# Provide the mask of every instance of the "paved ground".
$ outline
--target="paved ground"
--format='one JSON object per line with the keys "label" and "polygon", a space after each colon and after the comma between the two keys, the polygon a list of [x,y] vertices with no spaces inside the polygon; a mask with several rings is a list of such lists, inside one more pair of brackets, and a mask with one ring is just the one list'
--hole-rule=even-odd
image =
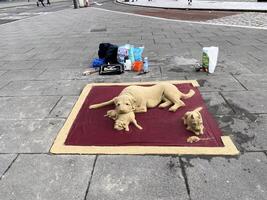
{"label": "paved ground", "polygon": [[266,20],[267,22],[267,13],[260,12],[254,13],[256,12],[245,12],[223,11],[211,11],[189,10],[166,9],[152,8],[148,7],[132,6],[128,6],[110,1],[102,0],[104,1],[97,1],[101,3],[103,2],[102,6],[93,5],[93,6],[110,10],[115,11],[131,13],[135,14],[152,16],[157,17],[178,20],[189,21],[193,21],[205,23],[210,24],[217,24],[224,25],[245,27],[254,28],[262,28],[267,29]]}
{"label": "paved ground", "polygon": [[252,12],[246,12],[248,13],[237,14],[239,15],[228,16],[216,19],[208,20],[205,22],[219,24],[238,25],[250,27],[258,27],[267,28],[267,13],[262,13],[256,12],[258,13]]}
{"label": "paved ground", "polygon": [[60,2],[57,0],[57,2],[53,2],[53,0],[50,6],[43,7],[43,6],[38,7],[36,6],[36,2],[23,2],[25,1],[19,2],[10,2],[12,3],[2,2],[0,4],[0,24],[12,22],[18,20],[27,18],[39,15],[45,15],[50,12],[53,12],[73,7],[72,2],[70,1],[66,1]]}
{"label": "paved ground", "polygon": [[135,0],[137,1],[131,0],[125,3],[125,0],[116,0],[116,1],[124,4],[137,6],[152,7],[161,8],[190,9],[195,10],[193,9],[200,10],[226,10],[257,11],[261,11],[266,12],[267,8],[267,4],[265,3],[243,1],[242,0],[238,1],[220,1],[212,0],[214,1],[196,0],[192,0],[192,4],[188,5],[188,0],[154,0],[150,1],[146,0]]}
{"label": "paved ground", "polygon": [[[244,199],[267,200],[267,127],[266,78],[267,30],[248,29],[178,22],[162,20],[116,13],[93,8],[75,9],[67,9],[47,14],[45,18],[41,15],[0,25],[0,194],[0,199],[51,200],[82,200],[103,199],[126,200],[177,199],[203,200]],[[54,139],[85,84],[92,82],[108,82],[170,80],[175,79],[197,79],[201,85],[200,90],[207,103],[210,111],[215,116],[226,135],[230,135],[241,152],[240,157],[155,156],[52,155],[48,153]],[[96,56],[99,42],[109,42],[117,44],[131,43],[137,45],[145,45],[145,55],[149,57],[151,72],[143,76],[138,76],[132,72],[120,76],[102,77],[95,75],[85,77],[81,74],[88,64],[90,59]],[[202,46],[219,45],[219,62],[215,73],[211,75],[194,72],[192,66],[200,60]]]}

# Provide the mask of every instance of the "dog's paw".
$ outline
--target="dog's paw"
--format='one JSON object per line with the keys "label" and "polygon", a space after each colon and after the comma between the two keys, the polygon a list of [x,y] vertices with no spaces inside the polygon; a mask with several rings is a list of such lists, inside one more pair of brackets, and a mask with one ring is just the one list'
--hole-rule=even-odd
{"label": "dog's paw", "polygon": [[173,107],[171,107],[170,106],[169,111],[174,112],[176,112],[177,108]]}
{"label": "dog's paw", "polygon": [[192,137],[188,137],[187,140],[188,143],[194,143],[200,141],[200,138],[196,136],[190,136]]}

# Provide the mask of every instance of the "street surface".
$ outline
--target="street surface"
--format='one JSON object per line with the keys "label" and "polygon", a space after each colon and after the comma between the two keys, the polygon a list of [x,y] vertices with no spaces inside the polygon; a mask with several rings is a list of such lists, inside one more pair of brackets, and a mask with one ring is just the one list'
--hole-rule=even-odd
{"label": "street surface", "polygon": [[[56,2],[51,1],[51,5],[47,5],[45,0],[45,2],[44,3],[46,7],[42,7],[41,3],[39,7],[37,7],[36,3],[27,5],[27,3],[24,5],[4,8],[0,8],[0,24],[7,23],[14,21],[23,19],[39,15],[43,15],[45,17],[46,14],[50,12],[54,12],[65,9],[73,8],[72,1]],[[0,4],[1,6],[1,1]]]}
{"label": "street surface", "polygon": [[[267,86],[267,30],[262,29],[221,26],[177,21],[126,14],[145,12],[142,8],[114,4],[112,1],[105,1],[102,6],[96,6],[80,9],[73,9],[70,2],[52,3],[52,5],[44,8],[32,5],[16,8],[1,8],[1,20],[17,20],[0,24],[0,200],[155,200],[267,200]],[[240,156],[231,157],[219,156],[188,156],[168,155],[164,156],[154,155],[139,156],[119,155],[53,155],[49,153],[54,140],[85,85],[94,82],[136,82],[167,80],[183,80],[185,79],[196,79],[200,84],[200,90],[209,110],[216,118],[224,134],[230,136],[240,151]],[[149,59],[150,72],[141,76],[131,72],[116,76],[82,75],[83,70],[87,69],[93,57],[97,57],[98,46],[102,41],[120,45],[128,43],[138,46],[145,45],[144,55]],[[214,74],[207,74],[194,71],[194,65],[201,61],[202,49],[206,46],[219,46],[218,64]],[[205,19],[214,20],[219,17],[210,17],[208,12],[204,13]],[[177,11],[180,15],[185,16],[195,12]],[[227,13],[225,17],[235,16]],[[26,15],[20,13],[31,13]]]}

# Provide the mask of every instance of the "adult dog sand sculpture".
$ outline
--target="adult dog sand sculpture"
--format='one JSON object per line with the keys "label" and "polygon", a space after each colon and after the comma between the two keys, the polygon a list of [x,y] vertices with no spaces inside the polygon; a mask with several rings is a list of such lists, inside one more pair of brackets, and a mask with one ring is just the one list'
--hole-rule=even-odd
{"label": "adult dog sand sculpture", "polygon": [[[113,110],[107,111],[114,114],[115,112],[119,115],[128,113],[132,112],[136,113],[141,112],[147,112],[147,108],[153,108],[159,105],[160,108],[162,108],[170,106],[169,111],[175,112],[178,108],[185,105],[181,99],[186,99],[192,97],[195,93],[192,89],[186,94],[179,91],[175,85],[168,83],[159,83],[152,86],[129,86],[123,89],[121,93],[116,97],[108,101],[92,105],[88,108],[92,109],[99,108],[108,105],[115,104],[116,108]],[[130,124],[130,121],[125,123]]]}

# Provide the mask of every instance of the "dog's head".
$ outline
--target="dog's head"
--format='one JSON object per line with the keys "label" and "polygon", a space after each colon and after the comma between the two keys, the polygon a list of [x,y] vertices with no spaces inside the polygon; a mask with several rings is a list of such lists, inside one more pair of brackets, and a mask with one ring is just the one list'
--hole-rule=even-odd
{"label": "dog's head", "polygon": [[201,130],[201,126],[203,123],[202,121],[199,113],[192,112],[188,117],[188,121],[192,129],[197,132]]}
{"label": "dog's head", "polygon": [[117,112],[122,114],[131,112],[135,110],[136,105],[136,101],[134,97],[130,95],[121,95],[119,96],[114,98],[114,103],[116,107]]}

